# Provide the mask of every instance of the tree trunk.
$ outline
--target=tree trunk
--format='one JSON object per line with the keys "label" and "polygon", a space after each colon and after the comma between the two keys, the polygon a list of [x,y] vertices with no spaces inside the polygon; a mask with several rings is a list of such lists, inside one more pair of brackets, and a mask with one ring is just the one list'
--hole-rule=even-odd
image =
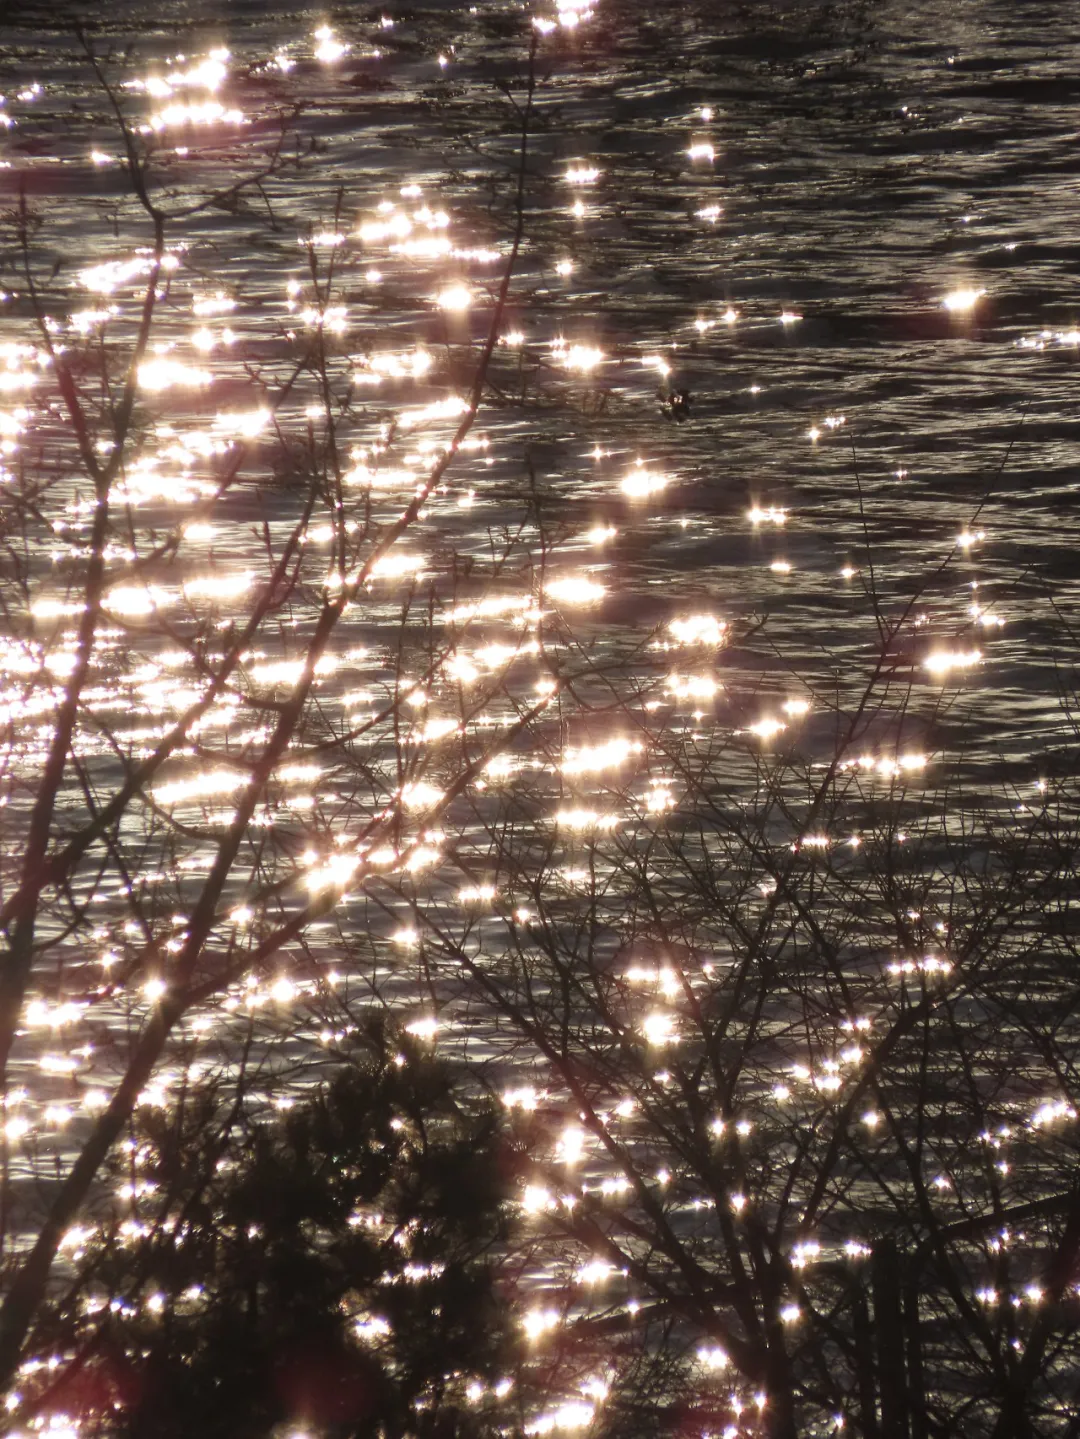
{"label": "tree trunk", "polygon": [[910,1439],[904,1348],[905,1337],[902,1306],[899,1259],[894,1245],[889,1241],[884,1241],[875,1247],[871,1264],[878,1377],[881,1407],[881,1439]]}
{"label": "tree trunk", "polygon": [[866,1295],[861,1282],[856,1281],[853,1293],[854,1338],[862,1432],[866,1439],[878,1439],[879,1433],[876,1382],[873,1348],[873,1327]]}
{"label": "tree trunk", "polygon": [[800,1439],[796,1424],[795,1406],[787,1354],[783,1346],[783,1335],[770,1336],[766,1358],[767,1365],[765,1423],[769,1439]]}
{"label": "tree trunk", "polygon": [[904,1292],[903,1314],[906,1337],[907,1379],[907,1390],[911,1432],[912,1439],[929,1439],[929,1427],[927,1422],[925,1381],[923,1372],[920,1327],[919,1298],[917,1284],[909,1275]]}

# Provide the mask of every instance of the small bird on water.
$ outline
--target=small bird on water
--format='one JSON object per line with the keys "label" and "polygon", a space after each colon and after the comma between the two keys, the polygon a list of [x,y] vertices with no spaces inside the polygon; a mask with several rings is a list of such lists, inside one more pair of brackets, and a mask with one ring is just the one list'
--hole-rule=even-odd
{"label": "small bird on water", "polygon": [[661,410],[666,419],[681,422],[689,416],[691,403],[691,393],[686,389],[674,389],[669,392],[661,392],[660,397]]}

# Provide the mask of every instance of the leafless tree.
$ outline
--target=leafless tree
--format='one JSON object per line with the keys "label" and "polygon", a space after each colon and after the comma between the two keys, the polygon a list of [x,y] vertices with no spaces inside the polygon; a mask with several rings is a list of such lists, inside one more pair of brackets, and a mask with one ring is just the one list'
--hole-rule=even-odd
{"label": "leafless tree", "polygon": [[[164,1214],[135,1158],[118,1196],[112,1166],[182,1094],[243,1095],[242,1126],[324,1071],[372,1006],[400,1010],[407,1033],[468,1063],[473,1087],[502,1094],[517,1130],[524,1232],[512,1256],[533,1377],[552,1393],[546,1412],[513,1421],[538,1432],[813,1434],[1047,1436],[1074,1432],[1078,1210],[1075,1187],[1075,704],[1063,695],[1058,752],[1040,773],[996,758],[980,713],[960,708],[992,614],[970,611],[945,557],[912,594],[888,590],[869,539],[855,579],[867,604],[866,640],[854,658],[789,654],[769,623],[679,611],[648,632],[604,635],[604,589],[573,561],[526,442],[506,521],[481,551],[456,544],[452,512],[470,505],[469,468],[484,459],[481,404],[517,420],[544,405],[603,426],[618,403],[579,366],[534,361],[507,344],[515,275],[527,238],[536,41],[522,85],[509,87],[516,156],[495,188],[511,215],[479,331],[468,328],[463,280],[403,349],[362,247],[392,235],[395,211],[349,230],[350,196],[334,196],[281,268],[280,316],[250,348],[223,349],[231,294],[218,288],[199,227],[211,212],[286,229],[293,148],[286,115],[257,159],[232,149],[236,177],[197,192],[137,122],[95,58],[124,148],[115,222],[140,245],[82,276],[109,304],[74,316],[44,208],[26,198],[9,217],[8,282],[34,335],[8,367],[33,402],[4,421],[13,444],[1,498],[6,673],[0,1058],[4,1077],[1,1375],[35,1414],[47,1389],[56,1298],[88,1229],[121,1236]],[[193,310],[205,322],[197,366],[155,350],[159,326]],[[1074,635],[1061,616],[1063,668],[1075,658]],[[371,306],[359,338],[342,307]]]}
{"label": "leafless tree", "polygon": [[[4,1097],[0,1374],[16,1406],[33,1403],[44,1305],[87,1223],[118,1233],[108,1167],[147,1106],[167,1105],[197,1078],[216,1087],[252,1074],[244,1039],[253,1012],[289,1013],[265,1024],[278,1058],[259,1062],[269,1092],[330,1059],[349,997],[336,972],[330,926],[353,927],[369,874],[428,867],[441,853],[440,813],[514,731],[490,733],[475,754],[460,746],[442,766],[438,795],[427,775],[424,702],[462,693],[452,666],[467,612],[438,625],[412,537],[433,538],[429,514],[481,443],[474,434],[522,243],[534,70],[529,62],[516,98],[517,158],[509,181],[514,226],[501,247],[478,342],[388,349],[377,308],[363,334],[342,338],[342,300],[375,287],[345,230],[346,195],[330,196],[323,224],[308,223],[282,266],[281,317],[256,342],[226,331],[238,297],[212,280],[220,226],[283,225],[296,166],[295,109],[262,115],[246,137],[221,55],[122,88],[86,36],[84,58],[112,115],[114,198],[115,254],[81,270],[74,284],[96,302],[73,310],[69,253],[44,204],[23,193],[6,221],[4,265],[23,333],[9,348],[9,391],[25,388],[25,403],[4,413],[10,453],[0,500],[5,655],[0,1083]],[[509,534],[472,570],[471,587],[490,598],[521,563]],[[506,657],[497,657],[468,700],[478,711],[502,688]],[[187,169],[169,141],[174,127],[201,129]],[[139,1230],[142,1182],[133,1179],[120,1198]],[[386,380],[377,407],[367,402],[368,379]],[[189,325],[196,364],[178,357]]]}
{"label": "leafless tree", "polygon": [[[488,878],[486,911],[467,917],[428,901],[417,909],[418,943],[450,1026],[500,1016],[506,1101],[542,1153],[521,1199],[549,1256],[533,1331],[567,1378],[605,1372],[614,1386],[595,1422],[613,1432],[760,1432],[789,1438],[842,1425],[869,1436],[1069,1434],[1075,1410],[1077,1240],[1073,898],[1078,833],[1072,707],[1065,695],[1045,769],[994,758],[979,712],[959,714],[965,673],[978,664],[996,613],[956,611],[952,558],[932,567],[916,592],[894,602],[878,594],[870,548],[862,571],[872,626],[859,664],[804,666],[771,647],[768,625],[728,629],[718,615],[678,616],[621,673],[566,680],[567,711],[549,710],[543,747],[498,761],[499,802],[477,799],[474,871]],[[667,1394],[643,1410],[619,1365],[667,1364]],[[549,634],[552,674],[573,661],[581,633]],[[930,604],[957,617],[927,633],[922,616]],[[1062,618],[1062,661],[1073,642]]]}

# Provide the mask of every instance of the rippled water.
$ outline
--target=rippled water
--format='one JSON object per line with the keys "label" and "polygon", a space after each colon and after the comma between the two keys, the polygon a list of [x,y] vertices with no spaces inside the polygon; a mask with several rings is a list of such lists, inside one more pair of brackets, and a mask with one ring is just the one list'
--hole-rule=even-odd
{"label": "rippled water", "polygon": [[[502,424],[507,461],[526,435],[543,476],[576,516],[587,506],[624,521],[614,560],[654,615],[649,581],[711,589],[729,610],[756,610],[832,649],[848,632],[837,614],[837,571],[864,549],[854,478],[860,474],[880,582],[902,594],[931,551],[943,555],[989,488],[970,572],[1015,620],[996,647],[994,722],[1028,742],[1040,688],[1020,671],[1039,664],[1047,594],[1070,600],[1069,389],[1077,347],[1040,333],[1074,328],[1073,64],[1077,36],[1070,6],[977,6],[977,14],[940,15],[932,6],[731,6],[679,6],[660,16],[604,11],[567,43],[538,102],[546,128],[537,138],[530,208],[543,239],[525,269],[550,281],[520,307],[532,343],[560,334],[601,346],[608,358],[595,378],[606,403],[601,416],[528,414],[520,440]],[[355,210],[402,180],[438,179],[440,198],[474,201],[477,184],[514,146],[483,111],[485,81],[511,69],[518,38],[515,14],[497,6],[413,10],[386,34],[384,61],[316,68],[286,87],[308,105],[300,129],[326,146],[317,165],[287,191],[287,215],[299,228],[328,216],[338,184]],[[79,259],[97,258],[90,219],[121,186],[85,164],[88,130],[56,128],[71,103],[89,107],[81,68],[59,59],[64,42],[24,39],[9,24],[8,157],[36,194],[72,196],[57,221],[77,229]],[[235,6],[216,24],[190,6],[192,38],[227,42],[240,62],[304,43],[321,14]],[[226,251],[211,248],[214,277],[242,294],[248,333],[277,289],[291,238],[255,235],[249,252],[230,229]],[[654,513],[629,514],[612,492],[610,469],[585,462],[594,444],[628,455],[642,450],[679,480]],[[693,395],[690,421],[670,427],[652,401],[657,379],[640,360],[662,354]],[[571,191],[557,184],[561,167],[582,158],[601,169],[581,223],[566,217]],[[753,503],[790,509],[781,544],[764,526],[750,550],[744,512]],[[986,290],[973,315],[950,316],[941,296],[965,285]],[[685,145],[700,136],[716,147],[715,164],[689,162]],[[169,29],[139,36],[146,49],[170,50],[176,33]],[[563,283],[549,274],[557,251],[573,257],[575,272]],[[812,444],[806,434],[832,413],[847,424]],[[444,77],[431,62],[440,43],[458,47]],[[47,93],[24,106],[13,92],[37,79]],[[782,549],[794,570],[778,579],[766,563]],[[470,148],[462,131],[486,121],[491,132]],[[710,204],[723,207],[715,224],[696,215]],[[803,315],[797,324],[778,323],[784,309]],[[264,102],[274,88],[247,81]],[[200,227],[213,248],[214,221]]]}
{"label": "rippled water", "polygon": [[[977,798],[996,806],[1001,775],[1028,791],[1069,735],[1060,703],[1063,620],[1075,615],[1078,590],[1074,389],[1078,351],[1076,131],[1080,21],[1072,4],[765,4],[650,7],[599,0],[594,12],[541,37],[525,190],[524,241],[493,369],[475,430],[404,549],[334,653],[321,693],[355,720],[393,680],[399,632],[419,645],[420,617],[400,621],[405,582],[420,568],[447,612],[476,598],[471,576],[504,542],[519,595],[542,582],[522,556],[544,530],[550,570],[605,587],[595,604],[546,582],[580,644],[628,684],[658,672],[646,636],[696,612],[719,616],[739,640],[720,654],[719,718],[740,728],[777,718],[819,764],[831,759],[837,723],[824,697],[853,694],[878,643],[871,594],[892,615],[919,592],[903,728],[897,700],[866,733],[875,756],[963,748]],[[338,439],[370,447],[391,416],[439,445],[456,415],[418,412],[466,392],[510,245],[518,138],[504,84],[522,104],[527,13],[510,4],[385,6],[387,25],[312,8],[236,3],[171,11],[113,6],[94,34],[114,76],[141,79],[228,47],[221,93],[191,83],[189,94],[243,111],[247,124],[211,127],[221,147],[184,128],[177,195],[226,186],[264,152],[283,113],[292,165],[237,202],[228,197],[183,223],[154,342],[164,347],[143,388],[160,428],[147,449],[155,465],[128,473],[136,549],[206,501],[230,443],[250,423],[257,461],[179,554],[141,577],[163,608],[182,603],[238,601],[258,588],[265,536],[281,541],[300,518],[305,492],[287,479],[265,421],[232,419],[287,376],[315,315],[308,255],[337,273],[323,326],[333,358],[361,375]],[[131,303],[138,277],[94,268],[131,258],[136,231],[114,122],[77,48],[49,10],[6,18],[0,184],[8,208],[22,191],[43,221],[33,258],[57,266],[56,335],[83,309]],[[183,675],[171,677],[156,619],[138,627],[146,590],[117,602],[106,649],[119,680],[95,701],[112,724],[127,705],[145,727],[184,702]],[[2,401],[13,467],[63,432],[58,410],[34,412],[33,357],[12,351]],[[34,596],[57,598],[65,545],[85,543],[91,512],[77,480],[65,500],[68,530],[27,557]],[[37,1038],[16,1059],[42,1150],[65,1149],[45,1105],[67,1103],[73,1080],[40,1078]],[[302,838],[309,817],[358,800],[337,771],[332,796],[297,774],[298,798],[277,803],[277,833]],[[299,609],[249,665],[253,685],[283,683],[308,620]],[[16,772],[39,758],[14,647],[8,653]],[[712,723],[711,661],[697,688],[670,688],[665,703],[691,725]],[[322,425],[322,395],[305,380],[279,411],[301,457],[305,405]],[[457,254],[394,252],[404,234],[373,229],[406,216],[426,245],[449,236]],[[0,310],[3,342],[27,343],[30,311],[24,286]],[[140,1002],[112,994],[95,1040],[106,1054]],[[464,876],[484,861],[484,831],[466,826],[454,857]],[[346,941],[329,925],[310,934],[314,963],[333,962]],[[103,785],[116,758],[88,729],[83,754]],[[925,669],[928,656],[979,650],[963,676]],[[402,460],[411,476],[377,501],[398,506],[435,449]],[[112,890],[93,941],[123,947]],[[331,21],[347,51],[318,58],[316,28]],[[152,116],[177,98],[127,91],[124,102]],[[539,670],[531,658],[508,694],[530,704]],[[523,629],[488,618],[485,640],[519,644]],[[732,761],[731,793],[752,797],[758,776]],[[15,783],[7,832],[17,837],[27,798]],[[385,931],[388,918],[353,907],[348,923]],[[51,970],[40,978],[49,1003],[71,996]],[[397,970],[401,1000],[416,1004],[415,975]],[[190,875],[205,873],[205,845],[187,846]],[[472,308],[455,311],[452,285],[472,287]],[[806,719],[781,704],[816,692]],[[603,739],[583,726],[550,744]],[[484,1052],[499,1051],[499,1035],[479,1025]],[[123,586],[126,560],[118,550],[110,583]],[[221,715],[221,753],[239,741]],[[384,954],[376,977],[394,992]]]}

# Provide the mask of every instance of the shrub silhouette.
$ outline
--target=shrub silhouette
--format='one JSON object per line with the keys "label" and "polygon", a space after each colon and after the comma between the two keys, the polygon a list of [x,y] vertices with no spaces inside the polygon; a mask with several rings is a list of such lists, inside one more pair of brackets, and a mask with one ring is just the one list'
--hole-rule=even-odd
{"label": "shrub silhouette", "polygon": [[486,1433],[486,1409],[465,1397],[470,1382],[488,1390],[510,1356],[510,1329],[495,1284],[497,1250],[506,1233],[506,1174],[495,1117],[488,1111],[465,1113],[455,1098],[449,1072],[429,1059],[380,1049],[340,1069],[324,1087],[280,1117],[242,1122],[200,1094],[181,1125],[164,1118],[150,1134],[141,1169],[168,1197],[166,1214],[136,1243],[89,1252],[83,1276],[95,1295],[90,1321],[72,1321],[85,1355],[50,1398],[50,1407],[108,1416],[108,1431],[133,1436],[267,1435],[284,1423],[333,1435],[471,1436]]}

